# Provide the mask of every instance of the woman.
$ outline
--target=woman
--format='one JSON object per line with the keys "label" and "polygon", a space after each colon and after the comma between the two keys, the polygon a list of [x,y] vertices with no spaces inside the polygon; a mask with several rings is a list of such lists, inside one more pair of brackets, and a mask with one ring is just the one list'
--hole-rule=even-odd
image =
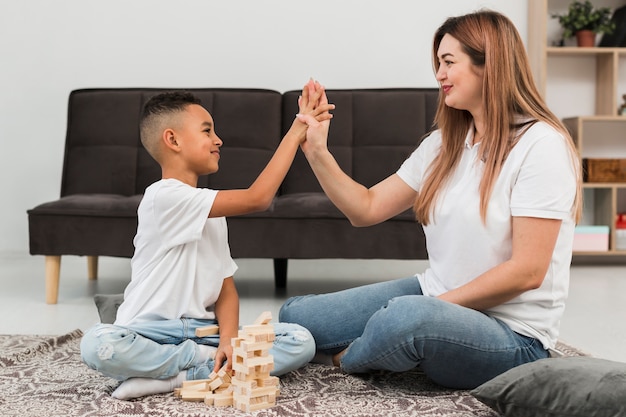
{"label": "woman", "polygon": [[448,19],[434,35],[433,62],[440,88],[440,99],[435,121],[439,129],[432,132],[394,174],[367,190],[343,173],[328,150],[326,141],[329,122],[319,123],[309,117],[299,116],[310,126],[302,148],[325,193],[356,227],[378,224],[411,207],[424,227],[429,257],[429,269],[413,277],[374,284],[330,294],[290,298],[281,309],[280,321],[298,323],[309,329],[315,338],[319,358],[323,355],[348,374],[378,370],[403,371],[419,367],[435,382],[450,388],[471,389],[513,367],[549,356],[549,349],[554,348],[567,294],[574,228],[581,211],[581,174],[573,141],[557,117],[549,111],[535,88],[522,41],[512,22],[499,13],[487,10]]}

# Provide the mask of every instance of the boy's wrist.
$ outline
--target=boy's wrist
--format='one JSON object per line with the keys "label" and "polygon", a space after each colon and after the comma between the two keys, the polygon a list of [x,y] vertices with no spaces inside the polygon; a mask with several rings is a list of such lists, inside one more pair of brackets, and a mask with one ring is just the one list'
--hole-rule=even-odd
{"label": "boy's wrist", "polygon": [[291,135],[295,138],[300,142],[304,140],[306,136],[306,132],[308,128],[308,127],[305,123],[301,122],[297,119],[294,119],[294,120],[286,136],[290,136]]}

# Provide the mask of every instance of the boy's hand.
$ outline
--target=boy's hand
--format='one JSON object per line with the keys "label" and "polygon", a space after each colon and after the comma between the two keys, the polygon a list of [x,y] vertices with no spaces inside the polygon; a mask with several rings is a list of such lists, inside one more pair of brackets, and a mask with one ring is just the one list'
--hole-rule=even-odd
{"label": "boy's hand", "polygon": [[329,104],[325,91],[325,88],[318,82],[312,79],[303,87],[302,94],[298,100],[299,114],[311,114],[319,121],[327,120],[327,119],[332,118],[332,114],[328,113],[328,111],[334,109],[335,105]]}
{"label": "boy's hand", "polygon": [[228,371],[232,370],[232,359],[233,349],[231,343],[220,343],[216,352],[215,360],[214,365],[214,371],[216,372],[221,369],[225,362],[227,366],[226,369]]}

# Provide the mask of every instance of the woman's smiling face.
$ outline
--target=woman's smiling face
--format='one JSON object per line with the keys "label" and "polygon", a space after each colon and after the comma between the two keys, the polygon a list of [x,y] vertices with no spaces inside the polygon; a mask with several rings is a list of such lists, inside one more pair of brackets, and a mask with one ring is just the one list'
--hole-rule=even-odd
{"label": "woman's smiling face", "polygon": [[441,40],[437,53],[439,63],[439,67],[436,74],[436,78],[440,85],[445,95],[445,102],[447,106],[461,110],[467,110],[475,116],[482,113],[483,76],[484,72],[483,68],[475,66],[472,62],[470,56],[464,52],[461,43],[455,38],[446,33]]}

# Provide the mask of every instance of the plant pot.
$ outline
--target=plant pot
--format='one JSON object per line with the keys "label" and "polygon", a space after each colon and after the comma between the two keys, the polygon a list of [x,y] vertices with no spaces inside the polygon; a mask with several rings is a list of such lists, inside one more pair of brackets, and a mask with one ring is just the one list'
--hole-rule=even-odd
{"label": "plant pot", "polygon": [[578,47],[594,47],[595,43],[596,33],[590,30],[581,30],[575,33]]}

